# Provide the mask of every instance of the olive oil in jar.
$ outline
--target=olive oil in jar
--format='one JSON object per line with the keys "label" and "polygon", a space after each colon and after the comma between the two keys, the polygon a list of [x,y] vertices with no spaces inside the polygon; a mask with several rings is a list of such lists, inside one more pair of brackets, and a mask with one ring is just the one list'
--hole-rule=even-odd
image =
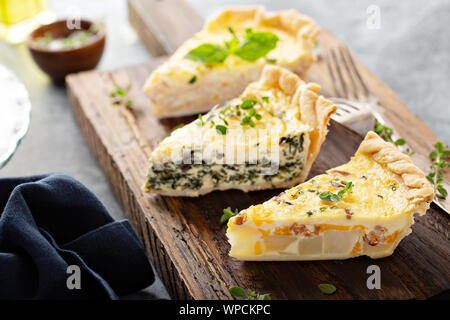
{"label": "olive oil in jar", "polygon": [[24,41],[30,32],[39,25],[42,24],[51,22],[53,19],[52,15],[47,11],[48,5],[48,0],[0,0],[0,40],[4,40],[11,43],[18,43]]}

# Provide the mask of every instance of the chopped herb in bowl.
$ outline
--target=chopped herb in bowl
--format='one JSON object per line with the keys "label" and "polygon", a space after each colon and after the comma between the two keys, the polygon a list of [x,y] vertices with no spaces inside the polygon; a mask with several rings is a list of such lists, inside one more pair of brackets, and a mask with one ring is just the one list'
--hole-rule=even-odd
{"label": "chopped herb in bowl", "polygon": [[99,29],[98,24],[92,24],[90,28],[86,30],[82,29],[71,32],[68,36],[64,37],[57,37],[48,32],[43,36],[35,38],[33,41],[37,46],[50,50],[56,51],[63,50],[69,50],[78,48],[83,46],[89,43],[93,40],[97,33]]}

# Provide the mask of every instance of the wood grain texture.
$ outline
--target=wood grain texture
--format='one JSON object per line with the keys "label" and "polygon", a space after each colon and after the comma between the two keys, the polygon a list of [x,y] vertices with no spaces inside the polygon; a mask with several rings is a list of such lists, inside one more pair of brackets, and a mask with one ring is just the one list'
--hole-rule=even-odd
{"label": "wood grain texture", "polygon": [[[450,262],[448,216],[434,208],[430,209],[427,215],[418,218],[411,235],[404,239],[391,257],[375,260],[364,257],[342,261],[286,262],[242,262],[228,257],[229,245],[225,236],[226,226],[219,223],[223,208],[229,206],[240,209],[263,202],[281,190],[254,192],[247,194],[237,191],[215,192],[199,198],[173,198],[144,194],[141,189],[147,170],[149,154],[159,141],[178,124],[190,122],[194,117],[188,117],[159,121],[154,118],[147,100],[140,90],[147,76],[164,59],[157,59],[146,64],[108,72],[93,71],[69,76],[67,82],[73,112],[87,143],[107,177],[115,194],[126,214],[138,232],[155,267],[173,299],[232,299],[227,288],[234,285],[272,294],[273,299],[395,299],[428,298],[450,289],[450,276],[448,266]],[[417,152],[427,153],[437,137],[396,97],[395,93],[358,62],[371,89],[388,111],[389,118]],[[188,25],[202,25],[200,20],[194,21],[192,16],[177,13],[176,23],[168,23],[163,19],[168,13],[152,9],[151,3],[167,10],[177,10],[184,7],[176,7],[182,0],[167,0],[157,1],[129,0],[129,4],[146,2],[146,12],[136,11],[146,23],[140,25],[152,28],[146,32],[140,31],[140,35],[151,34],[159,44],[160,48],[150,44],[154,51],[172,52],[186,38],[194,32]],[[347,162],[363,138],[338,123],[332,122],[327,139],[318,158],[312,168],[310,176],[322,173],[329,168]],[[134,100],[132,111],[111,103],[110,92],[115,85],[125,86],[131,82],[132,88],[130,94]],[[310,79],[322,84],[324,94],[332,94],[331,84],[322,60],[311,69]],[[382,290],[368,290],[366,286],[366,267],[372,264],[380,266],[382,274]],[[321,283],[332,283],[339,289],[333,296],[324,296],[316,286]],[[330,33],[323,29],[319,39],[322,44],[335,46],[341,43]],[[179,34],[171,38],[171,28],[176,26]]]}
{"label": "wood grain texture", "polygon": [[150,53],[154,56],[161,56],[167,54],[172,53],[189,37],[200,30],[203,22],[199,15],[183,0],[128,0],[128,14],[130,23],[136,31]]}
{"label": "wood grain texture", "polygon": [[[228,257],[229,246],[225,236],[226,227],[219,222],[223,207],[231,206],[240,209],[262,202],[277,194],[280,190],[254,192],[247,194],[237,191],[217,192],[198,198],[173,198],[145,194],[141,189],[148,165],[147,156],[156,145],[176,124],[189,122],[194,117],[189,117],[159,121],[153,117],[146,98],[139,90],[149,72],[162,60],[155,60],[148,64],[126,68],[111,72],[87,72],[67,77],[68,90],[74,114],[88,144],[108,178],[114,192],[129,219],[138,232],[157,271],[172,297],[176,299],[231,299],[227,287],[234,285],[272,293],[274,299],[379,299],[392,298],[396,299],[427,298],[449,289],[450,281],[448,266],[450,259],[448,226],[450,218],[433,208],[413,226],[414,233],[402,241],[393,256],[378,260],[359,258],[342,261],[290,262],[242,262]],[[362,139],[359,135],[337,123],[332,122],[327,139],[311,171],[310,176],[322,173],[327,169],[346,162],[353,154]],[[115,84],[123,86],[132,83],[131,96],[135,99],[132,111],[111,103],[110,93]],[[382,273],[382,290],[368,290],[366,286],[366,267],[372,264],[380,265]],[[332,283],[339,289],[333,296],[324,296],[317,288],[318,283]]]}

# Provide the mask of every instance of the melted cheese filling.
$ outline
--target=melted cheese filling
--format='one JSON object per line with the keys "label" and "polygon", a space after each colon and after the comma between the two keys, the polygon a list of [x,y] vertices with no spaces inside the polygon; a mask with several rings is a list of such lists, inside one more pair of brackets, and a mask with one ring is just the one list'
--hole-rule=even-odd
{"label": "melted cheese filling", "polygon": [[[246,158],[257,157],[263,157],[259,152],[265,152],[270,153],[272,149],[278,147],[281,137],[294,133],[303,132],[308,132],[312,129],[301,121],[299,108],[292,105],[287,97],[278,89],[259,90],[247,90],[246,97],[233,99],[226,104],[230,108],[223,112],[224,107],[217,108],[202,116],[204,125],[198,119],[187,125],[181,130],[176,130],[168,137],[163,140],[152,155],[152,161],[161,161],[165,158],[175,156],[173,152],[179,153],[183,146],[199,145],[201,149],[211,146],[218,150],[226,150],[231,148],[229,154],[242,155],[241,151],[246,150]],[[259,102],[254,107],[257,113],[261,115],[261,120],[254,120],[255,127],[241,126],[241,118],[247,111],[241,110],[241,116],[237,116],[234,107],[241,104],[246,98],[256,98]],[[227,122],[227,134],[223,135],[218,133],[211,125],[211,120],[217,125],[225,125],[220,117],[224,118]],[[262,101],[262,97],[268,97],[268,103]],[[230,117],[232,111],[234,115]]]}
{"label": "melted cheese filling", "polygon": [[[406,190],[393,173],[363,154],[357,154],[349,163],[331,170],[285,192],[263,204],[252,206],[229,221],[227,234],[232,246],[230,255],[243,260],[291,260],[342,259],[365,254],[374,258],[390,255],[403,237],[410,233],[410,227],[413,222],[413,212],[426,210],[426,208],[419,208],[406,199]],[[337,194],[350,180],[353,184],[352,192],[344,194],[343,199],[335,202],[324,201],[319,197],[319,193],[328,191]]]}
{"label": "melted cheese filling", "polygon": [[[284,183],[294,179],[304,181],[307,172],[306,161],[310,145],[309,134],[313,129],[301,119],[299,107],[290,103],[290,99],[279,88],[262,88],[258,86],[250,86],[241,98],[234,99],[221,106],[217,106],[205,115],[180,129],[173,131],[171,135],[163,140],[153,152],[150,160],[151,164],[146,185],[147,190],[170,191],[202,190],[218,188],[227,189],[235,187],[245,190],[254,185],[267,185],[271,183]],[[253,118],[255,126],[242,125],[240,119],[250,111],[235,108],[247,99],[256,99],[255,112],[260,115],[260,119]],[[215,129],[215,125],[224,125],[227,129],[227,134],[221,134]],[[264,167],[266,162],[268,168]]]}
{"label": "melted cheese filling", "polygon": [[251,27],[254,32],[271,32],[277,35],[279,39],[276,47],[268,53],[266,57],[258,59],[257,61],[249,61],[242,59],[236,55],[230,54],[224,62],[219,64],[210,66],[204,63],[185,59],[184,56],[191,50],[202,44],[209,43],[220,45],[224,45],[225,42],[232,40],[233,36],[228,30],[217,29],[213,32],[201,31],[182,45],[169,60],[172,65],[176,65],[176,69],[167,65],[167,68],[162,68],[155,73],[152,81],[157,81],[158,76],[163,75],[175,79],[187,79],[194,74],[200,76],[213,70],[222,69],[229,70],[234,72],[247,69],[254,68],[255,65],[261,68],[267,64],[266,58],[271,59],[276,59],[278,65],[289,65],[294,63],[301,58],[311,56],[313,51],[313,47],[309,48],[310,53],[305,52],[305,44],[299,44],[292,35],[281,30],[259,26],[254,28],[251,21],[237,26],[232,27],[238,35],[239,39],[242,39],[246,29]]}

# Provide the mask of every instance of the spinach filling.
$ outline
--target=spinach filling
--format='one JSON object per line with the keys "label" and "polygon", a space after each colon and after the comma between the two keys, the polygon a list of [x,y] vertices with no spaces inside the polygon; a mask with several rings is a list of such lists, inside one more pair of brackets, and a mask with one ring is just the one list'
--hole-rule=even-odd
{"label": "spinach filling", "polygon": [[304,133],[296,135],[283,137],[279,140],[281,160],[276,173],[271,175],[267,173],[271,165],[270,161],[264,158],[256,163],[245,162],[240,164],[215,164],[202,160],[201,163],[197,163],[194,158],[194,151],[191,152],[191,161],[184,162],[180,165],[172,162],[167,162],[151,167],[146,184],[146,188],[155,190],[168,189],[166,188],[186,190],[184,189],[197,190],[203,187],[206,181],[211,181],[212,186],[216,187],[220,184],[248,184],[252,185],[276,180],[285,181],[290,181],[299,176],[303,170],[304,157],[302,153],[304,149]]}

